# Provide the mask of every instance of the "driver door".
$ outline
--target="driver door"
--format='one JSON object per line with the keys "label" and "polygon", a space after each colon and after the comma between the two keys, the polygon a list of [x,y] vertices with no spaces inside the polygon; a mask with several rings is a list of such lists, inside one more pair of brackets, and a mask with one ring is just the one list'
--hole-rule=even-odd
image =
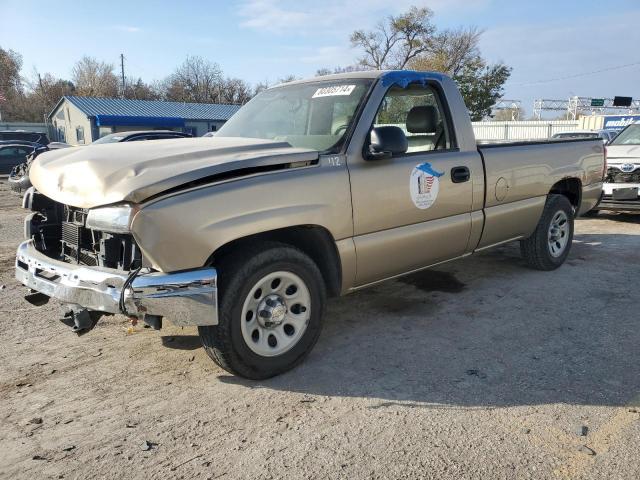
{"label": "driver door", "polygon": [[465,253],[471,231],[472,185],[471,176],[463,181],[458,173],[481,167],[477,152],[460,152],[456,147],[451,128],[451,123],[443,106],[443,96],[434,85],[413,85],[407,88],[391,87],[387,91],[378,109],[372,126],[394,125],[404,130],[409,146],[407,152],[384,160],[368,160],[362,157],[349,162],[352,193],[354,225],[354,239],[357,257],[356,286],[361,286],[461,256]]}

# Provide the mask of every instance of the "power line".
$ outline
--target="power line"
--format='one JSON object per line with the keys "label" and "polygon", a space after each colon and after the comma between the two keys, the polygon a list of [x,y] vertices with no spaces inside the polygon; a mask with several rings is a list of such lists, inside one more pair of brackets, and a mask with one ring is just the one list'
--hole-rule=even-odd
{"label": "power line", "polygon": [[640,65],[640,61],[637,62],[615,66],[597,70],[559,77],[531,82],[527,82],[515,84],[511,84],[511,86],[530,86],[564,80],[583,77],[585,76],[612,71],[619,70],[621,69]]}

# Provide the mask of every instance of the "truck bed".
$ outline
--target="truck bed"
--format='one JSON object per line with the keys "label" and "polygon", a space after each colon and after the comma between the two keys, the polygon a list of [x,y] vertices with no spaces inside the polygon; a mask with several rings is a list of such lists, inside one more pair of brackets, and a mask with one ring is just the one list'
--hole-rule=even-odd
{"label": "truck bed", "polygon": [[[549,190],[549,186],[573,177],[575,194],[574,204],[577,212],[582,213],[593,208],[599,199],[602,186],[604,146],[600,139],[572,139],[479,144],[478,149],[483,161],[485,172],[485,192],[484,203],[485,225],[479,249],[489,247],[506,238],[526,237],[531,233],[541,215]],[[515,210],[519,215],[512,215]]]}
{"label": "truck bed", "polygon": [[598,141],[602,144],[602,140],[591,138],[573,138],[571,139],[542,139],[520,140],[477,140],[478,147],[485,148],[492,148],[508,146],[531,145],[566,143],[577,143]]}

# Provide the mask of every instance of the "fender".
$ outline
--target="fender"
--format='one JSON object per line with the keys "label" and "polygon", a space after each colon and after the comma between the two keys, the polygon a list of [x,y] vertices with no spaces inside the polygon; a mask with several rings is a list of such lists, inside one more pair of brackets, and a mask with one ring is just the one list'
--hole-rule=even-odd
{"label": "fender", "polygon": [[318,164],[300,168],[271,172],[178,192],[153,200],[143,205],[132,221],[131,230],[144,255],[145,263],[158,270],[166,272],[195,268],[205,265],[212,253],[225,244],[249,236],[298,225],[317,225],[327,230],[336,241],[352,237],[353,233],[352,213],[348,173],[343,162],[338,166],[322,157]]}

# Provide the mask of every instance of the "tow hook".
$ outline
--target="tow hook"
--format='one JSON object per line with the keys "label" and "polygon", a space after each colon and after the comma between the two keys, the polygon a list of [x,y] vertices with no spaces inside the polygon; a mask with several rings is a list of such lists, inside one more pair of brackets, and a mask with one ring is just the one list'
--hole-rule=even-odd
{"label": "tow hook", "polygon": [[60,319],[63,323],[71,328],[73,332],[80,336],[93,329],[103,314],[102,312],[94,311],[79,307],[67,307],[63,312],[63,318]]}

